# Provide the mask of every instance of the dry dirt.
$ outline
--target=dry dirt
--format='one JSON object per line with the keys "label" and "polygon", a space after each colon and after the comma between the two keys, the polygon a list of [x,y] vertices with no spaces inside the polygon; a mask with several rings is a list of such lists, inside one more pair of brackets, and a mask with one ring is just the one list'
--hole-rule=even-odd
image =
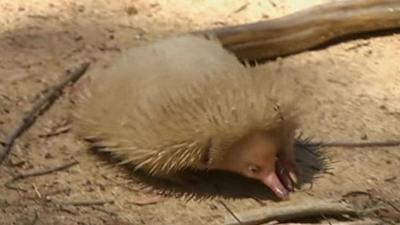
{"label": "dry dirt", "polygon": [[[4,138],[19,122],[24,113],[32,107],[33,102],[41,96],[41,92],[61,79],[66,71],[86,60],[91,61],[94,69],[99,69],[122,50],[152,39],[179,32],[225,25],[250,22],[277,17],[322,1],[272,0],[268,1],[132,0],[1,0],[0,8],[0,138]],[[230,216],[220,199],[235,213],[268,205],[276,204],[262,194],[256,199],[251,188],[257,185],[245,180],[240,180],[241,194],[227,194],[222,186],[222,197],[213,198],[206,194],[194,199],[169,197],[155,204],[137,205],[148,195],[125,169],[115,167],[91,151],[68,130],[77,89],[69,88],[55,105],[37,120],[35,124],[17,141],[6,165],[0,167],[0,224],[199,224],[222,224],[225,218]],[[392,34],[385,36],[345,42],[314,51],[307,52],[266,63],[265,68],[266,72],[289,74],[301,82],[311,100],[306,105],[310,112],[304,120],[303,129],[306,136],[313,136],[316,140],[335,141],[393,140],[400,139],[400,34]],[[300,204],[310,198],[327,199],[345,199],[361,207],[379,206],[378,217],[386,222],[400,220],[400,147],[371,147],[367,148],[327,148],[322,151],[329,157],[331,170],[303,187],[292,196],[293,204]],[[3,185],[17,174],[63,165],[75,159],[80,163],[66,170],[46,175],[20,180],[7,187]],[[72,202],[112,199],[113,203],[93,206],[76,206]],[[87,75],[95,74],[92,68]],[[235,185],[235,181],[230,181],[229,185]]]}

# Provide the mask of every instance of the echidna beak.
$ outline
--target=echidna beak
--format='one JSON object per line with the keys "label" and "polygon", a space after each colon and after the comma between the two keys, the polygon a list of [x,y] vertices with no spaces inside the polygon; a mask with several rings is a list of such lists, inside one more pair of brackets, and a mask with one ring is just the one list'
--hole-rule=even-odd
{"label": "echidna beak", "polygon": [[262,178],[262,182],[272,190],[276,196],[283,200],[285,200],[289,198],[289,192],[282,184],[280,180],[274,171]]}

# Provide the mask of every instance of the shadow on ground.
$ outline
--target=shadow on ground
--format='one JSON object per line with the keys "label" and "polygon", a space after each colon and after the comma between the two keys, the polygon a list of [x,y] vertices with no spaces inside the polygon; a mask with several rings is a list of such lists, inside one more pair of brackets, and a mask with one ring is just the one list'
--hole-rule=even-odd
{"label": "shadow on ground", "polygon": [[[128,166],[122,166],[122,171],[128,174],[128,176],[143,185],[144,189],[150,189],[154,192],[163,194],[174,197],[187,199],[204,200],[219,197],[234,199],[249,198],[253,198],[259,200],[278,200],[270,190],[265,185],[258,181],[243,177],[237,174],[221,171],[209,171],[205,172],[185,171],[177,176],[182,180],[159,178],[150,176],[142,171],[138,171],[132,172],[132,167]],[[299,186],[312,183],[314,178],[327,170],[327,160],[323,155],[320,149],[316,146],[309,144],[300,144],[297,148],[296,160],[300,171],[299,178]],[[111,163],[115,163],[115,161],[111,161],[109,153],[98,153],[102,159]]]}

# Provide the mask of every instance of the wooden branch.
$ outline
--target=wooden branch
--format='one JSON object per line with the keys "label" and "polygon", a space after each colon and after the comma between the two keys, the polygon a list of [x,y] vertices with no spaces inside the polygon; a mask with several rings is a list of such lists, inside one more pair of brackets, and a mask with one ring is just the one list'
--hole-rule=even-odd
{"label": "wooden branch", "polygon": [[331,40],[347,35],[391,29],[400,28],[400,0],[344,0],[342,1],[333,1],[329,3],[320,5],[279,18],[255,23],[211,29],[209,30],[193,32],[196,34],[214,35],[219,39],[226,48],[230,50],[242,59],[248,60],[271,59],[296,53],[316,47]]}
{"label": "wooden branch", "polygon": [[272,221],[289,221],[309,217],[317,217],[333,215],[356,215],[357,211],[344,204],[335,202],[330,202],[319,200],[311,200],[307,199],[300,204],[293,202],[285,202],[278,204],[274,206],[270,205],[270,206],[235,214],[236,218],[232,219],[230,214],[225,223],[227,225],[252,225],[264,223]]}
{"label": "wooden branch", "polygon": [[19,180],[25,179],[29,177],[37,176],[41,176],[55,172],[67,169],[78,164],[79,162],[75,160],[74,161],[67,163],[63,165],[48,169],[37,171],[20,174],[12,178],[7,184],[10,184]]}
{"label": "wooden branch", "polygon": [[0,166],[12,149],[12,147],[16,139],[22,135],[24,131],[30,127],[35,121],[37,117],[45,111],[50,106],[55,102],[61,94],[63,90],[66,86],[79,80],[80,77],[86,72],[89,67],[89,63],[84,63],[74,70],[69,72],[66,78],[58,84],[52,87],[45,92],[44,96],[35,103],[30,111],[23,117],[21,121],[18,125],[4,140],[0,142]]}

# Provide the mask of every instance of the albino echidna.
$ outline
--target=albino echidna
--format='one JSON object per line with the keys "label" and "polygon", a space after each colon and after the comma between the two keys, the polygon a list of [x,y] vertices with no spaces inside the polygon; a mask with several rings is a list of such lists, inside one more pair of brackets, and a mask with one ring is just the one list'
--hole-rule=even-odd
{"label": "albino echidna", "polygon": [[98,146],[119,158],[122,163],[128,163],[153,175],[164,176],[186,169],[213,170],[223,170],[237,173],[262,181],[279,197],[285,200],[296,181],[294,154],[294,131],[297,126],[298,115],[295,105],[298,101],[294,83],[272,74],[262,74],[255,68],[241,64],[237,58],[222,47],[218,41],[190,35],[169,38],[131,49],[124,53],[106,69],[95,77],[83,96],[81,104],[76,113],[77,131],[83,137],[92,141]]}

